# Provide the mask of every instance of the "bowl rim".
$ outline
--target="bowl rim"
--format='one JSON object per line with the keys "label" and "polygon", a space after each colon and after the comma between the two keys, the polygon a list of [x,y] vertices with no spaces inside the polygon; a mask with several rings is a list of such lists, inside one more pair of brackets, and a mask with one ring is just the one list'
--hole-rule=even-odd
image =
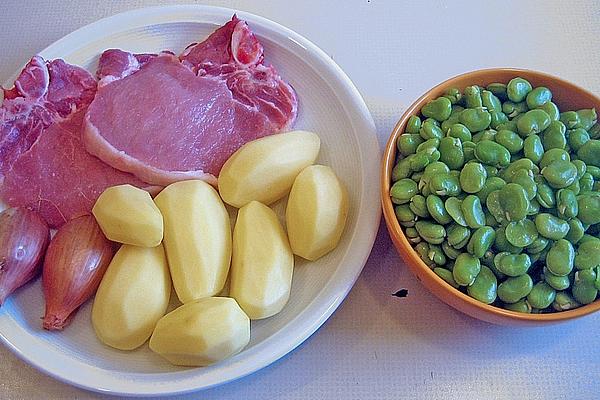
{"label": "bowl rim", "polygon": [[[569,90],[578,92],[594,99],[600,105],[600,98],[587,90],[563,79],[546,73],[528,69],[501,67],[474,70],[459,74],[445,80],[426,91],[407,108],[393,128],[386,145],[382,159],[381,178],[381,204],[388,231],[397,250],[419,281],[441,300],[459,311],[478,319],[494,323],[517,322],[522,325],[538,325],[542,323],[553,323],[562,322],[587,315],[600,310],[600,300],[571,310],[541,314],[522,313],[508,310],[481,302],[456,289],[442,279],[428,266],[422,261],[406,237],[394,213],[394,206],[390,199],[389,190],[391,186],[391,172],[396,160],[397,153],[396,140],[403,133],[403,129],[409,117],[420,111],[430,94],[443,88],[451,87],[453,82],[469,77],[474,81],[493,73],[506,73],[518,76],[532,76],[544,80],[556,81]],[[428,283],[437,287],[438,292],[429,287]],[[464,306],[472,311],[468,312],[459,306]]]}

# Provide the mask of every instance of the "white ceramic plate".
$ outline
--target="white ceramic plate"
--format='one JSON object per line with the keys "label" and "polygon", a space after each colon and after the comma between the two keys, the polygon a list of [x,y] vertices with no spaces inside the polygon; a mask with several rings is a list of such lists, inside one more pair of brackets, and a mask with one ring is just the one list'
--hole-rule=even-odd
{"label": "white ceramic plate", "polygon": [[[297,259],[290,301],[281,313],[268,319],[252,322],[250,343],[245,350],[236,356],[213,366],[204,368],[175,368],[149,350],[147,344],[132,352],[122,352],[104,346],[97,340],[90,322],[91,301],[81,308],[70,326],[60,333],[42,331],[40,320],[44,307],[40,281],[28,285],[7,301],[0,311],[0,337],[22,359],[58,379],[80,387],[100,392],[128,395],[152,395],[182,393],[215,386],[244,376],[268,365],[291,351],[319,328],[341,303],[359,275],[370,252],[380,220],[378,176],[380,155],[373,121],[361,96],[350,80],[326,54],[306,39],[290,30],[264,18],[238,11],[238,17],[247,21],[265,47],[266,62],[274,64],[282,75],[297,91],[300,103],[297,128],[315,131],[321,136],[322,146],[318,162],[332,166],[348,189],[351,206],[347,226],[340,244],[336,250],[313,264]],[[104,19],[73,32],[39,53],[46,59],[61,58],[95,72],[99,53],[108,48],[120,48],[135,52],[156,52],[167,48],[179,53],[191,42],[200,41],[232,17],[234,10],[202,6],[170,6],[136,10]],[[285,203],[281,202],[274,207],[281,217]]]}

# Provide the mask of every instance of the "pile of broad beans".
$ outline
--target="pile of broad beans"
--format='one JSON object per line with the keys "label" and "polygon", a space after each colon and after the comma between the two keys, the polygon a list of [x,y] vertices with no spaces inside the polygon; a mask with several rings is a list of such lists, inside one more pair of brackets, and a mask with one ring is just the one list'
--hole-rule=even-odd
{"label": "pile of broad beans", "polygon": [[421,259],[444,281],[481,302],[519,312],[536,313],[568,310],[596,301],[600,287],[600,128],[594,108],[561,112],[552,100],[552,92],[546,87],[534,87],[525,79],[516,78],[507,83],[493,83],[484,88],[474,85],[464,89],[450,88],[440,97],[422,107],[420,116],[411,116],[397,142],[398,159],[392,173],[393,182],[390,193],[397,218]]}

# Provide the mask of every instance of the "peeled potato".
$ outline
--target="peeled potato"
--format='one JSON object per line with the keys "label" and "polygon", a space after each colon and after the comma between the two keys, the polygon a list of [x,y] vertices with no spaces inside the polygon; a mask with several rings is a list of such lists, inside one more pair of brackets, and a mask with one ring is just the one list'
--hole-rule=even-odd
{"label": "peeled potato", "polygon": [[132,350],[143,344],[151,335],[159,319],[164,316],[169,302],[171,287],[171,281],[167,264],[162,245],[151,248],[123,245],[116,253],[102,279],[94,300],[92,312],[92,323],[98,337],[101,341],[109,346],[123,350]]}
{"label": "peeled potato", "polygon": [[148,192],[127,184],[107,188],[98,198],[92,210],[93,214],[106,237],[110,240],[121,243],[145,247],[154,247],[161,243],[163,236],[163,218]]}
{"label": "peeled potato", "polygon": [[289,299],[294,261],[287,237],[274,212],[268,207],[256,201],[252,201],[240,209],[233,234],[233,251],[231,273],[230,296],[234,298],[251,319],[260,319],[269,317],[281,311]]}
{"label": "peeled potato", "polygon": [[206,366],[231,356],[239,352],[248,344],[250,337],[250,321],[248,317],[238,305],[234,299],[223,297],[210,297],[191,302],[183,305],[163,317],[156,326],[149,343],[150,349],[159,354],[174,365],[189,366]]}
{"label": "peeled potato", "polygon": [[314,165],[306,168],[297,176],[290,193],[286,210],[286,222],[290,244],[294,254],[313,261],[333,250],[338,244],[346,222],[348,211],[348,200],[346,191],[339,181],[331,168],[321,165]]}
{"label": "peeled potato", "polygon": [[248,143],[236,151],[224,164],[218,178],[218,185],[220,194],[225,202],[235,207],[239,208],[253,200],[266,204],[270,204],[286,195],[289,191],[297,174],[304,168],[314,163],[320,148],[320,139],[316,134],[304,131],[294,131],[261,138]]}
{"label": "peeled potato", "polygon": [[179,299],[183,303],[215,295],[222,290],[228,274],[231,257],[231,229],[229,217],[224,205],[215,189],[204,181],[196,180],[188,180],[171,184],[156,196],[155,202],[164,217],[164,235],[163,242],[175,290]]}

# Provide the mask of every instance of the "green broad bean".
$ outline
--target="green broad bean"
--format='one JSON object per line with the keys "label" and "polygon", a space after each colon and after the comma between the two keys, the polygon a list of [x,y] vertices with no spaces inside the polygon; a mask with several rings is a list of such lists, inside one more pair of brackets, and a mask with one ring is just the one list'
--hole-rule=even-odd
{"label": "green broad bean", "polygon": [[489,226],[482,226],[473,232],[469,241],[467,245],[467,251],[474,256],[478,258],[482,258],[485,254],[491,247],[494,243],[495,239],[495,232],[493,228]]}
{"label": "green broad bean", "polygon": [[419,131],[420,136],[425,140],[433,138],[441,139],[444,135],[440,127],[436,125],[434,121],[429,119],[423,122]]}
{"label": "green broad bean", "polygon": [[537,134],[543,131],[549,127],[551,120],[548,114],[544,111],[540,109],[535,109],[526,112],[517,122],[517,129],[519,134],[523,136],[527,136],[533,134]]}
{"label": "green broad bean", "polygon": [[462,253],[456,258],[453,270],[453,277],[456,283],[462,286],[468,286],[473,284],[475,280],[481,269],[481,265],[479,259],[474,257],[467,253]]}
{"label": "green broad bean", "polygon": [[585,233],[585,229],[581,221],[577,218],[573,218],[568,220],[569,230],[567,234],[564,238],[573,244],[577,244]]}
{"label": "green broad bean", "polygon": [[501,111],[490,111],[490,127],[494,129],[500,129],[498,128],[509,121],[507,116]]}
{"label": "green broad bean", "polygon": [[419,151],[415,154],[410,157],[409,166],[411,171],[416,172],[422,171],[429,163],[433,161],[433,153],[438,152],[437,149],[426,149],[428,150]]}
{"label": "green broad bean", "polygon": [[[486,203],[487,198],[492,191],[498,190],[505,186],[506,182],[501,178],[497,176],[489,176],[485,181],[483,186],[480,190],[475,193],[480,199],[482,203]],[[462,189],[467,191],[464,188]],[[462,182],[461,185],[462,188]]]}
{"label": "green broad bean", "polygon": [[536,193],[536,199],[539,203],[541,207],[548,208],[550,209],[555,207],[556,201],[555,194],[553,190],[545,181],[541,182],[537,182],[536,185],[537,188]]}
{"label": "green broad bean", "polygon": [[[413,226],[407,227],[405,225],[405,234],[408,240],[413,244],[420,243],[421,239],[413,224]],[[401,205],[401,207],[406,207],[406,205]]]}
{"label": "green broad bean", "polygon": [[541,140],[538,135],[532,134],[525,138],[523,144],[523,148],[524,156],[528,159],[532,161],[533,163],[538,164],[541,160],[544,153],[544,148]]}
{"label": "green broad bean", "polygon": [[[498,222],[492,214],[486,209],[484,209],[485,219],[486,222],[485,225],[496,228],[499,224]],[[482,203],[484,203],[483,200]]]}
{"label": "green broad bean", "polygon": [[514,303],[507,303],[503,305],[504,308],[508,310],[523,313],[530,313],[532,312],[532,308],[530,304],[528,303],[526,299],[522,299]]}
{"label": "green broad bean", "polygon": [[461,191],[460,186],[459,179],[453,175],[449,173],[445,174],[437,174],[432,176],[429,184],[429,188],[432,194],[435,194],[441,196],[455,196],[459,195]]}
{"label": "green broad bean", "polygon": [[571,190],[567,189],[560,189],[556,194],[556,199],[557,203],[556,205],[558,213],[558,217],[566,220],[577,217],[578,212],[578,204],[576,196]]}
{"label": "green broad bean", "polygon": [[497,294],[499,299],[506,303],[515,303],[524,298],[530,293],[533,287],[533,280],[527,273],[516,277],[510,277],[498,285]]}
{"label": "green broad bean", "polygon": [[560,116],[560,112],[558,108],[555,103],[549,101],[537,108],[544,110],[550,117],[552,121],[559,120]]}
{"label": "green broad bean", "polygon": [[419,131],[421,127],[421,120],[418,116],[414,115],[413,115],[408,119],[407,124],[405,129],[406,133],[413,134],[419,134]]}
{"label": "green broad bean", "polygon": [[519,135],[512,131],[506,130],[499,130],[495,136],[495,141],[505,147],[511,154],[515,154],[519,152],[523,149],[524,141]]}
{"label": "green broad bean", "polygon": [[463,150],[465,161],[466,162],[476,159],[475,154],[475,149],[476,145],[474,142],[470,141],[466,141],[464,142],[463,143]]}
{"label": "green broad bean", "polygon": [[565,311],[577,308],[581,306],[581,304],[575,300],[571,294],[565,291],[560,291],[556,293],[554,302],[552,304],[552,308],[556,311]]}
{"label": "green broad bean", "polygon": [[600,178],[600,167],[599,167],[592,165],[587,165],[586,163],[587,167],[586,172],[590,173],[595,180],[599,180]]}
{"label": "green broad bean", "polygon": [[591,269],[597,268],[600,264],[600,241],[589,241],[579,245],[575,256],[574,263],[575,266],[578,270]]}
{"label": "green broad bean", "polygon": [[577,167],[570,162],[571,161],[557,160],[552,162],[540,171],[550,186],[554,188],[564,188],[574,183],[577,177]]}
{"label": "green broad bean", "polygon": [[590,225],[596,224],[600,223],[600,196],[589,194],[596,192],[591,192],[578,196],[577,200],[578,204],[578,217],[583,224]]}
{"label": "green broad bean", "polygon": [[558,276],[563,276],[567,275],[572,271],[574,266],[575,252],[573,245],[565,239],[559,239],[551,245],[546,258],[546,268],[552,273]]}
{"label": "green broad bean", "polygon": [[452,125],[459,123],[459,113],[451,113],[449,118],[443,121],[440,126],[443,133],[447,135]]}
{"label": "green broad bean", "polygon": [[406,133],[398,137],[397,146],[398,149],[403,156],[408,156],[408,155],[416,153],[417,148],[423,141],[420,135],[416,134],[410,134]]}
{"label": "green broad bean", "polygon": [[534,285],[531,291],[527,296],[527,300],[532,307],[540,309],[544,309],[550,306],[554,300],[556,295],[556,290],[545,282],[540,281]]}
{"label": "green broad bean", "polygon": [[405,227],[413,227],[416,221],[416,215],[412,211],[408,205],[409,204],[402,204],[398,205],[394,208],[396,217],[401,225]]}
{"label": "green broad bean", "polygon": [[468,295],[485,304],[491,304],[496,300],[497,294],[497,279],[493,272],[486,266],[482,265],[479,272],[471,285],[467,289]]}
{"label": "green broad bean", "polygon": [[410,160],[412,155],[408,156],[408,157],[400,159],[394,167],[392,171],[392,181],[395,182],[401,179],[408,178],[412,171],[410,167]]}
{"label": "green broad bean", "polygon": [[534,254],[539,253],[546,249],[550,243],[551,242],[547,239],[543,237],[538,235],[536,239],[529,245],[525,248],[526,252],[530,254]]}
{"label": "green broad bean", "polygon": [[598,294],[598,290],[595,285],[596,277],[596,271],[589,269],[584,270],[576,271],[572,288],[572,293],[574,298],[578,303],[585,304],[589,304],[595,301]]}
{"label": "green broad bean", "polygon": [[568,144],[572,150],[576,152],[586,143],[591,140],[589,133],[585,130],[581,128],[577,128],[569,131],[568,134]]}
{"label": "green broad bean", "polygon": [[554,274],[547,269],[545,266],[543,269],[544,280],[548,285],[556,290],[564,290],[570,287],[570,280],[569,275],[560,276]]}
{"label": "green broad bean", "polygon": [[452,103],[448,98],[444,97],[440,97],[436,99],[429,102],[421,109],[421,113],[426,117],[435,119],[436,121],[441,122],[449,118],[451,113],[451,109]]}
{"label": "green broad bean", "polygon": [[494,231],[496,232],[494,246],[498,251],[516,254],[520,253],[523,249],[512,244],[507,240],[506,235],[505,227],[501,226]]}
{"label": "green broad bean", "polygon": [[587,166],[584,161],[576,159],[571,161],[576,167],[577,171],[577,179],[579,179],[585,174],[587,170]]}
{"label": "green broad bean", "polygon": [[505,235],[508,242],[517,247],[523,248],[532,244],[538,237],[538,233],[534,222],[528,219],[523,219],[518,221],[513,221],[507,224],[505,231]]}
{"label": "green broad bean", "polygon": [[447,261],[446,257],[442,249],[439,245],[435,245],[430,243],[429,248],[429,250],[427,254],[427,257],[437,265],[440,266],[445,265]]}
{"label": "green broad bean", "polygon": [[461,210],[463,214],[464,218],[466,222],[469,227],[474,229],[479,228],[485,225],[485,217],[480,200],[477,196],[471,194],[465,197],[461,204]]}
{"label": "green broad bean", "polygon": [[463,97],[465,104],[467,108],[474,108],[483,106],[481,92],[480,88],[477,86],[469,86],[465,88]]}
{"label": "green broad bean", "polygon": [[502,112],[506,114],[510,118],[515,118],[520,115],[528,111],[528,108],[525,101],[519,102],[505,101],[502,105]]}
{"label": "green broad bean", "polygon": [[426,203],[426,199],[423,195],[417,194],[410,199],[409,206],[410,210],[416,215],[422,218],[426,218],[430,217],[427,207]]}
{"label": "green broad bean", "polygon": [[520,102],[526,99],[527,95],[532,91],[532,86],[527,80],[518,77],[511,79],[507,85],[507,95],[508,99],[514,102]]}
{"label": "green broad bean", "polygon": [[500,176],[501,178],[508,182],[512,180],[514,175],[518,170],[522,169],[531,170],[535,174],[539,172],[539,168],[529,159],[525,158],[524,159],[520,159],[513,162],[501,171]]}
{"label": "green broad bean", "polygon": [[424,220],[419,220],[415,222],[415,227],[422,239],[431,244],[441,244],[446,236],[446,232],[443,226]]}
{"label": "green broad bean", "polygon": [[429,248],[429,243],[422,241],[417,244],[414,248],[417,253],[423,262],[430,267],[433,268],[435,267],[435,263],[430,259],[428,258]]}
{"label": "green broad bean", "polygon": [[435,267],[433,271],[437,275],[443,280],[450,285],[455,288],[459,288],[459,286],[455,281],[453,277],[452,271],[449,270],[444,268],[439,267]]}
{"label": "green broad bean", "polygon": [[537,185],[534,179],[533,173],[531,170],[521,169],[515,172],[512,177],[511,183],[519,184],[527,193],[527,198],[531,201],[536,197],[537,191]]}
{"label": "green broad bean", "polygon": [[554,240],[559,240],[564,238],[568,232],[569,228],[569,224],[565,221],[551,214],[547,213],[541,213],[535,216],[535,224],[539,234],[549,239]]}
{"label": "green broad bean", "polygon": [[469,193],[476,193],[480,191],[483,187],[487,178],[487,172],[483,166],[483,165],[477,162],[469,162],[463,166],[461,171],[459,180],[461,188],[464,192]]}
{"label": "green broad bean", "polygon": [[492,93],[501,100],[503,101],[507,100],[507,85],[503,83],[492,83],[486,86],[486,90],[490,91]]}
{"label": "green broad bean", "polygon": [[451,222],[452,218],[445,209],[444,202],[441,198],[436,195],[429,195],[426,199],[426,206],[430,216],[440,224],[445,225]]}
{"label": "green broad bean", "polygon": [[467,228],[467,223],[463,214],[462,209],[462,200],[455,197],[450,197],[445,200],[445,207],[447,211],[452,218],[457,224]]}
{"label": "green broad bean", "polygon": [[468,128],[472,132],[476,132],[484,130],[488,128],[491,122],[491,118],[490,114],[487,110],[482,107],[475,108],[468,108],[463,111],[460,115],[459,122]]}
{"label": "green broad bean", "polygon": [[491,141],[495,141],[495,136],[497,132],[495,130],[491,129],[487,129],[472,135],[472,140],[474,143],[478,143],[482,141],[488,140]]}
{"label": "green broad bean", "polygon": [[501,190],[493,190],[488,195],[485,203],[488,210],[497,221],[497,222],[502,223],[506,220],[506,217],[500,200],[501,196]]}
{"label": "green broad bean", "polygon": [[576,111],[578,117],[579,123],[575,128],[581,128],[587,131],[592,128],[597,121],[597,114],[595,109],[583,109]]}
{"label": "green broad bean", "polygon": [[542,136],[542,142],[544,149],[548,150],[554,148],[565,149],[567,143],[566,134],[566,128],[564,124],[560,121],[556,120],[551,122],[549,126],[543,131]]}
{"label": "green broad bean", "polygon": [[408,203],[412,197],[418,193],[417,183],[410,179],[406,178],[398,181],[393,184],[390,190],[390,194],[392,198],[392,201],[396,204],[401,204]]}
{"label": "green broad bean", "polygon": [[528,272],[528,271],[531,266],[531,260],[527,254],[513,254],[506,252],[499,252],[494,258],[494,264],[497,269],[504,274],[508,276],[513,277],[520,276]]}
{"label": "green broad bean", "polygon": [[594,184],[594,179],[592,175],[588,172],[587,172],[583,174],[583,175],[579,180],[581,192],[588,192],[593,190]]}
{"label": "green broad bean", "polygon": [[560,113],[560,121],[563,122],[568,129],[573,129],[579,126],[579,117],[576,111],[568,111],[566,112]]}
{"label": "green broad bean", "polygon": [[487,141],[482,141],[476,144],[475,151],[475,156],[480,162],[496,167],[507,167],[510,163],[510,152],[502,145],[492,141],[486,140]]}
{"label": "green broad bean", "polygon": [[548,88],[540,86],[533,89],[527,94],[526,99],[527,106],[531,109],[540,108],[545,104],[551,101],[552,97],[552,93]]}
{"label": "green broad bean", "polygon": [[461,140],[453,137],[448,136],[441,139],[439,147],[440,157],[440,161],[444,163],[451,169],[458,169],[462,167],[464,163],[464,155]]}
{"label": "green broad bean", "polygon": [[459,254],[461,254],[461,250],[453,247],[446,241],[444,241],[441,246],[445,254],[449,259],[454,260],[458,257]]}
{"label": "green broad bean", "polygon": [[472,139],[472,135],[468,128],[462,124],[458,123],[454,123],[450,128],[448,132],[448,136],[451,137],[456,138],[461,140],[461,142],[467,141],[471,141]]}
{"label": "green broad bean", "polygon": [[449,225],[447,232],[447,241],[449,245],[457,249],[460,249],[467,245],[471,235],[471,231],[466,227],[456,223]]}
{"label": "green broad bean", "polygon": [[482,106],[486,107],[489,112],[502,112],[502,103],[492,92],[484,89],[481,93]]}
{"label": "green broad bean", "polygon": [[600,140],[592,139],[584,143],[577,151],[577,157],[588,165],[600,167]]}
{"label": "green broad bean", "polygon": [[517,129],[517,124],[516,117],[511,120],[509,120],[505,122],[500,123],[497,127],[494,127],[494,129],[501,130],[505,130],[516,131]]}
{"label": "green broad bean", "polygon": [[452,105],[456,104],[460,102],[462,98],[462,94],[460,90],[457,88],[448,88],[444,93],[444,97],[445,97],[449,100]]}
{"label": "green broad bean", "polygon": [[506,220],[511,221],[518,221],[526,217],[530,202],[526,191],[521,185],[514,183],[509,183],[500,189],[499,198],[499,202]]}
{"label": "green broad bean", "polygon": [[530,216],[538,214],[540,211],[540,205],[538,201],[534,198],[530,200],[530,204],[527,212],[527,216]]}

